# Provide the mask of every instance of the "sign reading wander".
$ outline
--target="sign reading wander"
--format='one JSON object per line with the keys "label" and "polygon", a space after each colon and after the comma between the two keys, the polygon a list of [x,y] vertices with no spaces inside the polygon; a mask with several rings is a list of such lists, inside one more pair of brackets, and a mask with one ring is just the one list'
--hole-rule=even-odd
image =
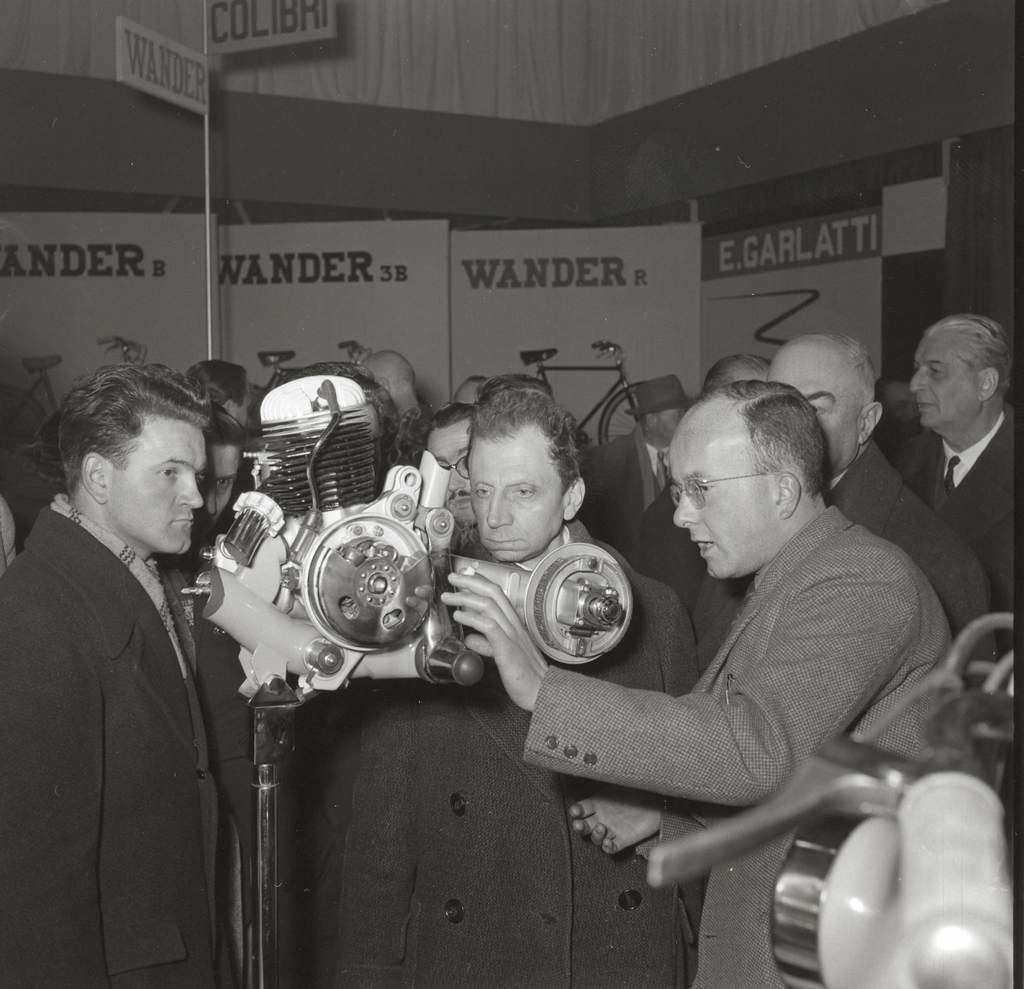
{"label": "sign reading wander", "polygon": [[553,370],[549,377],[557,399],[581,419],[618,379],[612,362],[598,357],[591,344],[603,338],[623,346],[631,379],[637,381],[675,372],[690,393],[698,390],[701,379],[699,344],[700,304],[700,225],[668,224],[656,227],[457,232],[451,234],[451,303],[453,384],[470,375],[531,371],[521,361],[520,350],[558,348],[552,364],[581,366],[586,370]]}
{"label": "sign reading wander", "polygon": [[205,57],[199,53],[129,20],[119,15],[116,19],[116,79],[136,89],[200,114],[206,114],[208,110],[208,76]]}

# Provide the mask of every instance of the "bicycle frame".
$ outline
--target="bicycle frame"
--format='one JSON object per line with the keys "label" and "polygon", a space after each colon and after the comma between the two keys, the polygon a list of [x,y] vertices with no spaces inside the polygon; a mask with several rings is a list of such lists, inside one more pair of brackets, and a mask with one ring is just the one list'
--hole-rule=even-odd
{"label": "bicycle frame", "polygon": [[578,428],[583,429],[603,407],[613,394],[622,386],[626,389],[627,397],[630,407],[635,407],[630,383],[624,371],[621,362],[617,363],[611,367],[596,364],[586,365],[560,365],[541,363],[536,365],[538,377],[546,383],[550,384],[547,377],[547,371],[589,371],[616,372],[616,380],[578,422]]}

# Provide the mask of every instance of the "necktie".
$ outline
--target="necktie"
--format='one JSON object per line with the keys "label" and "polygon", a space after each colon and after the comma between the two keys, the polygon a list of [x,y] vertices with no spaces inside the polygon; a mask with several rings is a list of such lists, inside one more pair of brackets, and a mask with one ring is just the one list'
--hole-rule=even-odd
{"label": "necktie", "polygon": [[668,481],[668,470],[666,460],[666,450],[659,450],[657,456],[657,486],[659,492],[663,490]]}
{"label": "necktie", "polygon": [[954,482],[954,469],[960,462],[959,456],[954,455],[948,461],[943,481],[943,486],[947,495],[953,491],[956,486]]}

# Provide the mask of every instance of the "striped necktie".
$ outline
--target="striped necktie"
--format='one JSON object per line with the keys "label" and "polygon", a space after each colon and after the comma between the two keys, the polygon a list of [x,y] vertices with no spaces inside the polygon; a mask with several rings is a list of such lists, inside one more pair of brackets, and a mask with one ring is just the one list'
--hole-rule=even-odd
{"label": "striped necktie", "polygon": [[948,461],[943,481],[943,485],[946,495],[950,494],[956,487],[954,480],[954,471],[956,467],[960,462],[959,456],[954,455]]}
{"label": "striped necktie", "polygon": [[656,475],[657,489],[659,493],[663,490],[668,482],[668,470],[666,460],[667,454],[667,450],[663,449],[658,451],[657,456],[657,471]]}

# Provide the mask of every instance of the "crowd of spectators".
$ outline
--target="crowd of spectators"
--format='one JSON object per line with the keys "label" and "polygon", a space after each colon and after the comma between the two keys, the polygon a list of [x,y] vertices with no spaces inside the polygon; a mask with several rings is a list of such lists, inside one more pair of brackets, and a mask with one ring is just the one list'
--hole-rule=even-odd
{"label": "crowd of spectators", "polygon": [[[451,574],[442,598],[471,647],[487,660],[483,682],[464,691],[402,681],[362,680],[301,710],[282,841],[303,846],[282,860],[282,887],[294,985],[561,986],[782,986],[771,957],[767,902],[785,848],[779,843],[674,892],[645,887],[645,855],[651,843],[702,828],[770,795],[830,736],[882,723],[974,617],[1013,607],[1013,409],[1008,400],[1012,344],[1003,326],[981,315],[953,314],[923,331],[908,385],[880,380],[864,343],[843,334],[815,333],[789,340],[768,357],[737,353],[709,367],[700,394],[688,395],[674,373],[634,384],[633,434],[580,450],[573,420],[544,382],[527,375],[468,376],[436,410],[419,393],[414,368],[393,349],[290,370],[287,379],[335,374],[359,385],[374,420],[374,487],[379,495],[389,468],[432,460],[447,472],[455,554],[530,570],[553,545],[595,542],[611,549],[634,589],[635,609],[625,641],[588,668],[564,668],[543,656],[501,588],[471,569]],[[230,528],[237,496],[260,483],[249,455],[260,449],[259,397],[240,364],[204,359],[181,373],[157,365],[105,367],[79,380],[27,450],[46,496],[33,531],[23,533],[0,495],[0,652],[9,669],[1,715],[19,758],[2,806],[3,864],[16,903],[1,922],[3,984],[98,984],[130,973],[163,985],[241,985],[252,962],[254,861],[251,726],[235,641],[207,620],[192,589],[211,543]],[[888,730],[886,746],[911,757],[923,750],[922,711],[912,706]],[[1009,643],[984,643],[979,660]]]}

